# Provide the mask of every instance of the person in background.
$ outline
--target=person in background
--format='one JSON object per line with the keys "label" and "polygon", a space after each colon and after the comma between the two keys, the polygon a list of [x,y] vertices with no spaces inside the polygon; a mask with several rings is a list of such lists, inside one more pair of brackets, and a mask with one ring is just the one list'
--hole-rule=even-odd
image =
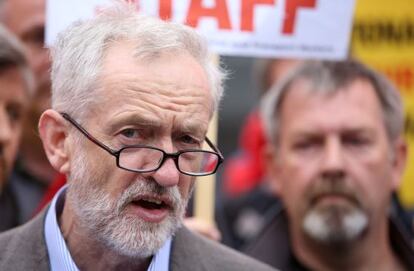
{"label": "person in background", "polygon": [[[224,200],[217,209],[217,219],[219,228],[222,233],[222,240],[225,244],[237,249],[241,249],[255,237],[266,223],[267,217],[272,210],[280,206],[278,198],[269,191],[266,175],[264,161],[264,149],[266,142],[263,125],[258,109],[256,106],[248,115],[242,128],[239,140],[239,147],[236,151],[224,164],[224,170],[222,184],[224,192]],[[257,91],[262,97],[273,83],[281,81],[290,72],[303,61],[296,59],[259,59],[254,63],[253,70],[253,80],[257,86]]]}
{"label": "person in background", "polygon": [[283,208],[275,214],[261,234],[246,250],[248,254],[275,267],[288,271],[296,270],[414,270],[414,252],[409,232],[392,206],[392,197],[400,184],[406,161],[407,147],[403,137],[403,107],[399,93],[386,78],[354,60],[338,62],[311,61],[304,64],[281,83],[276,85],[263,97],[262,107],[267,138],[266,154],[267,172],[274,192],[281,200]]}
{"label": "person in background", "polygon": [[18,225],[17,215],[20,211],[16,203],[16,196],[10,188],[10,184],[8,180],[14,164],[23,128],[23,122],[26,115],[29,101],[33,91],[33,77],[24,54],[24,50],[18,39],[8,32],[4,26],[0,24],[0,219],[0,232],[7,230]]}
{"label": "person in background", "polygon": [[[56,170],[66,175],[68,184],[55,195],[50,206],[32,220],[24,225],[0,235],[0,270],[7,270],[193,270],[252,270],[265,271],[274,269],[191,232],[181,225],[188,200],[192,192],[196,176],[214,174],[223,159],[221,153],[206,137],[207,129],[214,112],[218,107],[222,91],[223,72],[210,61],[205,41],[190,27],[136,14],[135,6],[117,0],[113,5],[92,19],[76,23],[60,34],[53,49],[52,80],[52,108],[43,113],[39,122],[39,131],[48,159]],[[210,148],[202,148],[204,141]]]}
{"label": "person in background", "polygon": [[50,164],[43,149],[41,141],[37,132],[37,126],[39,118],[42,112],[50,107],[50,66],[49,51],[44,45],[45,15],[46,5],[44,0],[0,0],[0,21],[14,34],[20,39],[25,48],[28,60],[35,77],[35,92],[29,104],[28,114],[23,127],[22,139],[17,161],[10,180],[10,185],[16,196],[17,206],[18,204],[20,211],[18,219],[20,225],[31,218],[50,184],[56,176],[56,172]]}

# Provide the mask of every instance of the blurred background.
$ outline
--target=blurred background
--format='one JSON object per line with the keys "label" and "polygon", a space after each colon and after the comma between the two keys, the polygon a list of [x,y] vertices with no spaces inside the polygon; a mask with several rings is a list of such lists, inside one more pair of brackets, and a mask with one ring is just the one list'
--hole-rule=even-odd
{"label": "blurred background", "polygon": [[[409,155],[408,166],[399,195],[404,206],[408,208],[414,208],[414,69],[414,2],[410,0],[383,1],[367,0],[357,0],[356,3],[350,47],[350,55],[361,60],[366,64],[384,73],[397,85],[404,99],[406,111],[406,136],[409,143]],[[254,76],[253,67],[257,59],[245,57],[221,57],[221,61],[231,73],[226,85],[226,91],[221,108],[219,118],[219,129],[218,144],[226,158],[236,154],[239,137],[242,125],[247,115],[258,104],[259,92]],[[218,181],[222,180],[223,169],[221,169],[218,176]]]}

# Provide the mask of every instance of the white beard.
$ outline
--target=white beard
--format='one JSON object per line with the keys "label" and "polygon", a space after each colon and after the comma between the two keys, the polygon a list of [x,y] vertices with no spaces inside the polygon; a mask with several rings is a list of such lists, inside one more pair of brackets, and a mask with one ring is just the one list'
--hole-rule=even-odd
{"label": "white beard", "polygon": [[319,208],[313,208],[306,213],[302,226],[304,231],[310,238],[323,244],[344,245],[348,244],[354,241],[363,234],[368,225],[368,217],[361,209],[356,207],[350,208],[342,208],[339,206],[329,206],[323,209]]}
{"label": "white beard", "polygon": [[[77,159],[74,161],[67,191],[67,199],[71,202],[76,216],[78,217],[80,225],[89,231],[90,236],[96,236],[96,239],[107,247],[122,255],[133,258],[145,258],[155,254],[161,248],[168,238],[172,236],[181,225],[183,219],[188,198],[182,199],[177,187],[166,188],[159,185],[153,180],[137,180],[126,189],[118,199],[114,200],[103,190],[101,184],[105,180],[105,176],[90,173],[86,160],[81,157],[81,155],[77,155]],[[172,201],[172,207],[173,211],[160,223],[151,223],[130,215],[124,212],[125,208],[129,202],[138,195],[149,193],[167,195]]]}

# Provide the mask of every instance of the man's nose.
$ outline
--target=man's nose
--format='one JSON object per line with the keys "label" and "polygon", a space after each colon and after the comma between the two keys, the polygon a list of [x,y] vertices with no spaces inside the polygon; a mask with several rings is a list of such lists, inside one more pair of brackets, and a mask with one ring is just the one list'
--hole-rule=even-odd
{"label": "man's nose", "polygon": [[177,185],[179,181],[180,173],[177,168],[173,159],[171,158],[167,158],[164,162],[160,168],[154,172],[153,172],[152,176],[158,184],[165,187],[169,187]]}
{"label": "man's nose", "polygon": [[336,176],[339,172],[343,173],[344,169],[344,154],[342,146],[340,139],[336,138],[329,138],[326,143],[324,151],[322,164],[323,170],[324,172],[329,173],[334,173]]}
{"label": "man's nose", "polygon": [[[152,177],[154,178],[157,183],[165,187],[169,187],[177,185],[179,181],[180,173],[177,168],[175,162],[172,158],[167,158],[163,163],[159,169],[152,173]],[[168,153],[174,152],[174,146],[173,141],[169,137],[159,141],[159,147]]]}

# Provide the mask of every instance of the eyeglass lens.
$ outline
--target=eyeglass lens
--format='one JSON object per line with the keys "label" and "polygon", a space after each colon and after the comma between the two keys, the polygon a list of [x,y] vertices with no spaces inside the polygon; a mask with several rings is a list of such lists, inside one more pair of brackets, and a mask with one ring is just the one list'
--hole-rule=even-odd
{"label": "eyeglass lens", "polygon": [[[124,168],[132,170],[137,170],[150,171],[158,168],[163,160],[164,153],[162,151],[155,149],[143,147],[129,147],[122,150],[119,155],[119,165]],[[213,172],[217,166],[219,159],[218,155],[214,153],[202,151],[183,151],[178,158],[178,166],[181,172],[192,174],[207,174]]]}

